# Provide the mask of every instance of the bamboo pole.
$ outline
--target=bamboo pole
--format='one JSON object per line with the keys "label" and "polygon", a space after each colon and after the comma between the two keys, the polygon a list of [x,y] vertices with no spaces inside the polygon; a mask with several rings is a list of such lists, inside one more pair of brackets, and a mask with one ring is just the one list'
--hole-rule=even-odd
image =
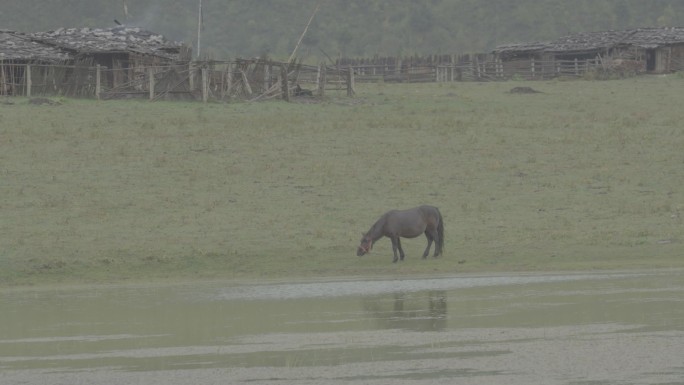
{"label": "bamboo pole", "polygon": [[317,13],[321,3],[321,1],[319,1],[311,15],[309,20],[295,47],[288,60],[288,63],[292,62],[293,59],[308,29],[316,14]]}
{"label": "bamboo pole", "polygon": [[197,40],[197,59],[201,58],[200,57],[201,45],[201,35],[203,20],[202,0],[199,0],[198,19]]}

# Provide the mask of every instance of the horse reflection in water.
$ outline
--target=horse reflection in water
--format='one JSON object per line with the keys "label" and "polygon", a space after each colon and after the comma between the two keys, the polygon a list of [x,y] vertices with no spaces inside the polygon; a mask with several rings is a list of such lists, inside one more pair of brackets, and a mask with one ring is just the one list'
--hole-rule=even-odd
{"label": "horse reflection in water", "polygon": [[422,256],[424,260],[428,255],[433,242],[435,246],[433,257],[437,257],[442,253],[444,244],[444,222],[442,216],[437,207],[425,205],[406,210],[391,210],[382,215],[363,236],[357,250],[357,256],[362,256],[369,252],[376,241],[384,236],[389,237],[392,243],[394,257],[393,262],[404,259],[405,255],[401,245],[400,238],[414,238],[422,234],[426,236],[428,243]]}
{"label": "horse reflection in water", "polygon": [[420,331],[437,331],[442,330],[446,327],[447,313],[447,296],[445,291],[429,291],[410,295],[403,293],[394,293],[391,299],[384,297],[375,297],[364,300],[363,308],[377,320],[380,328],[387,329],[404,329]]}

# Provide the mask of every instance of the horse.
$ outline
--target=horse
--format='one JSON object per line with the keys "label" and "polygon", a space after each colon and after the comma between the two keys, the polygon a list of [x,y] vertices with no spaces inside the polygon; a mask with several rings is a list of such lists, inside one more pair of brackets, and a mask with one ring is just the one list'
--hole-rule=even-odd
{"label": "horse", "polygon": [[384,236],[390,238],[394,254],[393,263],[404,260],[405,255],[401,246],[400,237],[407,238],[414,238],[424,233],[427,238],[428,244],[421,258],[425,259],[428,255],[434,240],[435,246],[433,258],[442,254],[444,243],[444,222],[438,207],[423,205],[418,207],[405,210],[391,210],[382,215],[363,236],[357,250],[357,256],[362,256],[369,252],[376,241]]}

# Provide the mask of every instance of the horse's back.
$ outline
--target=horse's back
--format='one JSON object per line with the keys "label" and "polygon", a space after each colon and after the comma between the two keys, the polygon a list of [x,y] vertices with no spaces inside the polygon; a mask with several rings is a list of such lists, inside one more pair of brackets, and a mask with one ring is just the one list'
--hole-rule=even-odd
{"label": "horse's back", "polygon": [[416,210],[420,211],[423,215],[423,216],[427,218],[430,217],[434,218],[434,217],[438,218],[441,216],[439,210],[436,206],[427,205],[423,205],[416,208]]}
{"label": "horse's back", "polygon": [[437,207],[429,205],[422,205],[420,206],[403,210],[391,210],[385,213],[384,216],[389,218],[392,217],[398,217],[408,219],[420,217],[425,220],[436,217],[440,217],[439,211]]}

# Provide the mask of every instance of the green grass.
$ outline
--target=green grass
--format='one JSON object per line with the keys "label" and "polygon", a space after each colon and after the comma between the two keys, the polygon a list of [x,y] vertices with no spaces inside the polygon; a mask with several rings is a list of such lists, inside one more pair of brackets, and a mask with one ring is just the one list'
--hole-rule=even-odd
{"label": "green grass", "polygon": [[[356,99],[332,94],[319,104],[281,102],[214,104],[132,101],[63,100],[60,106],[30,106],[25,99],[8,99],[15,104],[0,106],[0,286],[183,279],[237,279],[434,274],[454,274],[466,272],[613,269],[684,266],[680,245],[684,239],[681,214],[684,209],[684,111],[680,106],[683,78],[674,76],[595,81],[358,85]],[[445,257],[421,261],[424,238],[403,241],[408,259],[392,265],[389,239],[380,240],[368,257],[354,256],[360,236],[385,210],[410,207],[425,203],[439,206],[446,223]],[[531,86],[543,94],[507,94],[515,86]]]}

